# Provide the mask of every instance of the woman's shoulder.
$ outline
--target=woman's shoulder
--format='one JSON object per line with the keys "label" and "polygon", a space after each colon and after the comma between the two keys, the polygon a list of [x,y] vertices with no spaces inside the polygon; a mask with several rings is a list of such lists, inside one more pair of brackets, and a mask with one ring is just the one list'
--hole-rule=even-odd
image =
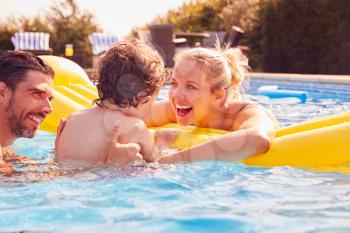
{"label": "woman's shoulder", "polygon": [[264,124],[269,122],[278,127],[278,122],[272,112],[266,108],[255,102],[249,101],[241,101],[243,102],[238,102],[234,103],[232,107],[236,109],[237,109],[237,111],[235,115],[234,123],[234,127],[235,129],[240,128],[241,125],[246,122],[256,122],[256,124]]}
{"label": "woman's shoulder", "polygon": [[245,111],[250,110],[254,111],[257,110],[265,109],[265,108],[258,104],[254,102],[250,101],[234,101],[236,102],[231,102],[228,107],[229,112],[234,114],[235,115],[239,114]]}
{"label": "woman's shoulder", "polygon": [[249,110],[256,111],[268,111],[268,112],[270,111],[261,105],[255,102],[251,101],[239,101],[231,104],[231,108],[234,109],[236,109],[238,113],[241,112]]}

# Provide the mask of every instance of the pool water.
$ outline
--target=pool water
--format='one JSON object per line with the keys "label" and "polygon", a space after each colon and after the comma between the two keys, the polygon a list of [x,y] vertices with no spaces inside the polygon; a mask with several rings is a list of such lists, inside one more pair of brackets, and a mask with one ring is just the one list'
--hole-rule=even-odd
{"label": "pool water", "polygon": [[[18,153],[30,156],[36,162],[20,163],[15,164],[16,174],[2,174],[0,193],[0,231],[78,232],[248,232],[348,232],[350,228],[350,176],[336,173],[319,173],[291,167],[281,167],[263,168],[246,166],[240,163],[227,163],[215,161],[173,165],[160,165],[154,164],[142,165],[95,167],[77,165],[65,166],[54,163],[52,152],[54,135],[40,131],[34,140],[19,139],[14,146]],[[350,111],[350,103],[348,99],[339,95],[335,98],[309,93],[311,98],[307,104],[303,105],[298,104],[292,99],[269,100],[264,97],[254,96],[254,86],[244,98],[257,100],[276,115],[282,126],[288,125],[314,118],[342,112]],[[165,98],[166,90],[162,90],[160,97]]]}

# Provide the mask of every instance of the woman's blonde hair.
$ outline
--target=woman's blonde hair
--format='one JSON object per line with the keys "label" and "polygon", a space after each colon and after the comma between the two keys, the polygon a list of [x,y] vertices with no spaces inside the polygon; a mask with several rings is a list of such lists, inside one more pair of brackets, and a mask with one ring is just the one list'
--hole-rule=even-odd
{"label": "woman's blonde hair", "polygon": [[197,48],[193,48],[180,52],[175,58],[176,62],[182,59],[189,59],[195,61],[199,65],[200,65],[206,77],[207,81],[211,86],[212,91],[221,88],[225,88],[227,92],[226,102],[233,98],[236,94],[239,99],[239,94],[238,89],[240,85],[244,80],[244,74],[249,68],[248,62],[248,58],[242,53],[240,49],[236,48],[231,48],[227,45],[223,47],[217,42],[214,49],[204,48],[199,47]]}

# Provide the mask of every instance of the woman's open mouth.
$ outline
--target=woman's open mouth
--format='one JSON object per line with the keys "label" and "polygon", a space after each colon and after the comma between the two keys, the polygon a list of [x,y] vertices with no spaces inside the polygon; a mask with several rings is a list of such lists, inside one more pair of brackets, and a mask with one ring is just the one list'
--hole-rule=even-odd
{"label": "woman's open mouth", "polygon": [[178,116],[183,117],[185,116],[191,112],[193,108],[188,106],[176,106],[176,112]]}

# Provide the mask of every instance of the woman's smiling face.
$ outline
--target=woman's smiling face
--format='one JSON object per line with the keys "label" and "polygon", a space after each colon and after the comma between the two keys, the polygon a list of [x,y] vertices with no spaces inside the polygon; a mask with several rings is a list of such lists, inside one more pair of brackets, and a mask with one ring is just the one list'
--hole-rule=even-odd
{"label": "woman's smiling face", "polygon": [[179,124],[186,125],[194,124],[200,126],[202,121],[208,119],[208,115],[214,105],[216,96],[211,91],[211,86],[207,81],[201,65],[192,60],[184,58],[179,61],[176,65],[172,76],[170,82],[169,99],[176,115],[176,119]]}

